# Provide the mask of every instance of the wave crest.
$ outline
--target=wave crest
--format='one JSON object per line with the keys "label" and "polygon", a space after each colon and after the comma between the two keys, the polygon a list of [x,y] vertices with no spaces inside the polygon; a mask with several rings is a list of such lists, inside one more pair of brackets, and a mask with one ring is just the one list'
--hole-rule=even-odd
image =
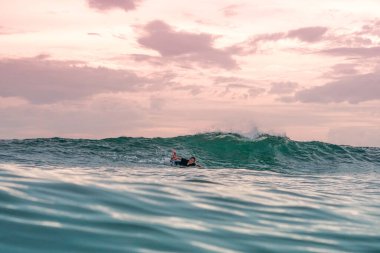
{"label": "wave crest", "polygon": [[314,141],[308,142],[294,141],[286,137],[266,134],[259,134],[254,137],[249,137],[236,133],[212,132],[206,133],[168,138],[140,138],[124,137],[95,140],[55,138],[46,138],[19,140],[0,140],[0,162],[28,163],[40,165],[99,166],[163,166],[164,159],[169,157],[171,149],[176,149],[179,154],[185,157],[194,155],[202,165],[208,168],[240,168],[262,170],[269,170],[286,173],[303,172],[340,171],[357,171],[380,170],[380,148],[373,148],[342,146]]}

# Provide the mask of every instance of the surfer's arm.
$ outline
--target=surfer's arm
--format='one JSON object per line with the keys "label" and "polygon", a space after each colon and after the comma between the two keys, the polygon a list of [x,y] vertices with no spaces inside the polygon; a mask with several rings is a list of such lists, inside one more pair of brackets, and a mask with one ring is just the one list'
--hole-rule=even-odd
{"label": "surfer's arm", "polygon": [[180,160],[181,158],[182,157],[178,157],[175,150],[173,148],[172,153],[171,159],[172,161],[175,160]]}

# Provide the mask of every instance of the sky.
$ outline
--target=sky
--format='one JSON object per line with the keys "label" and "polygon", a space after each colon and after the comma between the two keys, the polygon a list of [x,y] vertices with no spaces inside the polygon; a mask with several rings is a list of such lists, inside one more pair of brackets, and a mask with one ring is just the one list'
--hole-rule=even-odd
{"label": "sky", "polygon": [[251,134],[258,132],[287,136],[293,140],[308,141],[314,140],[356,146],[380,146],[380,1],[376,0],[268,0],[264,1],[252,0],[202,0],[184,1],[162,0],[34,0],[32,4],[23,0],[0,1],[0,139],[45,137],[96,138],[125,136],[166,137],[214,131],[228,131]]}

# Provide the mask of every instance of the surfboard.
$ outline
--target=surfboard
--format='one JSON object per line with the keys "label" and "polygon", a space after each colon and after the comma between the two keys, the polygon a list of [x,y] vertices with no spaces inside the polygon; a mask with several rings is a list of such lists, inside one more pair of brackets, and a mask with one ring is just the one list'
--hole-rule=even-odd
{"label": "surfboard", "polygon": [[170,166],[174,166],[173,165],[170,160],[170,158],[165,158],[164,161],[164,165]]}

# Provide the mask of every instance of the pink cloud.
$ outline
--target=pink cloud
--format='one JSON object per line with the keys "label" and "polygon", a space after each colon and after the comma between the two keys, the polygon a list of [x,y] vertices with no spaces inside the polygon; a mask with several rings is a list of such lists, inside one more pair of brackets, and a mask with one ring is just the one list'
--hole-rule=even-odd
{"label": "pink cloud", "polygon": [[260,34],[252,37],[248,41],[235,46],[238,49],[240,49],[240,53],[256,53],[261,44],[269,42],[274,42],[286,39],[296,39],[303,42],[310,43],[314,43],[322,41],[329,43],[330,47],[324,50],[321,50],[320,53],[339,56],[349,56],[372,57],[380,56],[380,48],[378,45],[378,39],[380,39],[380,28],[379,30],[380,20],[374,20],[376,21],[367,22],[359,31],[355,31],[340,33],[338,30],[329,32],[329,28],[322,26],[303,27],[285,32],[272,33],[266,34]]}
{"label": "pink cloud", "polygon": [[128,11],[132,10],[136,8],[138,3],[142,1],[140,0],[87,0],[90,7],[91,8],[99,10],[104,11],[117,8],[124,9],[122,10]]}
{"label": "pink cloud", "polygon": [[[137,100],[129,99],[123,99],[116,96],[109,95],[95,97],[91,99],[70,103],[64,102],[48,105],[26,104],[5,108],[0,108],[0,116],[1,120],[0,129],[0,138],[16,138],[47,137],[58,136],[69,137],[94,138],[127,135],[142,128],[146,128],[152,126],[147,117],[148,109],[144,109]],[[0,102],[4,99],[0,97]]]}
{"label": "pink cloud", "polygon": [[249,81],[251,80],[247,80],[239,77],[229,76],[227,77],[221,76],[214,78],[214,82],[215,84],[226,83],[240,83]]}
{"label": "pink cloud", "polygon": [[276,82],[271,84],[272,87],[271,88],[269,91],[269,93],[274,94],[283,94],[292,93],[298,86],[298,84],[294,82]]}
{"label": "pink cloud", "polygon": [[152,65],[161,66],[165,64],[166,63],[164,59],[162,57],[158,56],[153,56],[142,54],[131,54],[127,56],[115,57],[112,59],[119,60],[124,60],[128,57],[137,62],[146,62]]}
{"label": "pink cloud", "polygon": [[380,145],[380,126],[357,126],[351,127],[347,126],[345,127],[333,127],[329,130],[327,138],[329,142],[342,144],[360,146],[371,146],[375,147]]}
{"label": "pink cloud", "polygon": [[96,36],[100,37],[103,36],[99,33],[93,32],[88,32],[87,35],[92,36]]}
{"label": "pink cloud", "polygon": [[256,87],[250,87],[247,92],[248,92],[249,96],[251,97],[255,97],[265,92],[265,89],[264,88]]}
{"label": "pink cloud", "polygon": [[248,39],[247,41],[234,46],[230,49],[242,55],[244,55],[248,53],[256,53],[258,50],[261,43],[263,43],[273,41],[277,41],[282,39],[285,37],[285,33],[272,33],[270,34],[263,34],[257,35],[252,38]]}
{"label": "pink cloud", "polygon": [[[334,33],[330,33],[323,38],[329,43],[330,47],[325,53],[338,54],[343,54],[347,52],[351,54],[353,53],[358,54],[366,54],[359,51],[371,51],[370,48],[375,48],[379,46],[378,42],[380,38],[380,30],[379,26],[380,24],[380,20],[376,20],[374,21],[366,22],[366,24],[362,26],[360,30],[356,31],[351,31],[347,32],[347,29],[340,33],[338,29]],[[365,49],[362,50],[361,48],[368,48],[367,50]]]}
{"label": "pink cloud", "polygon": [[230,17],[238,15],[237,9],[242,6],[237,4],[231,4],[233,5],[229,5],[223,8],[222,9],[223,15],[226,17]]}
{"label": "pink cloud", "polygon": [[342,76],[355,75],[359,74],[359,72],[356,68],[358,67],[358,64],[347,64],[341,63],[343,64],[337,64],[332,66],[330,71],[329,71],[321,76],[324,78],[341,78]]}
{"label": "pink cloud", "polygon": [[226,85],[225,86],[225,90],[218,95],[222,97],[228,96],[232,98],[233,99],[245,99],[257,97],[259,95],[265,92],[265,89],[260,87],[253,86],[240,83],[230,83]]}
{"label": "pink cloud", "polygon": [[100,93],[129,91],[131,92],[162,89],[169,81],[161,82],[161,77],[146,78],[140,77],[131,71],[125,70],[116,70],[105,68],[96,68],[85,66],[81,63],[74,62],[46,60],[46,56],[42,55],[35,58],[7,59],[0,60],[0,96],[5,97],[22,97],[36,104],[53,103],[63,100],[69,100],[78,99]]}
{"label": "pink cloud", "polygon": [[328,30],[326,27],[304,27],[306,28],[302,28],[294,30],[289,31],[285,37],[288,38],[296,38],[302,41],[309,42],[309,43],[316,42],[321,40],[323,36]]}
{"label": "pink cloud", "polygon": [[307,42],[311,43],[316,42],[322,39],[323,35],[327,32],[328,28],[324,27],[304,27],[297,29],[288,31],[287,33],[278,33],[266,34],[260,35],[256,37],[255,41],[275,41],[285,39],[296,39]]}
{"label": "pink cloud", "polygon": [[334,56],[354,56],[363,57],[367,58],[380,57],[380,47],[376,46],[378,47],[343,47],[327,49],[319,52],[325,54],[326,54]]}
{"label": "pink cloud", "polygon": [[283,32],[263,34],[256,35],[244,42],[236,45],[230,48],[232,51],[243,55],[247,53],[256,53],[260,47],[260,43],[261,44],[269,42],[274,42],[286,39],[296,39],[305,42],[310,43],[314,43],[319,41],[323,39],[323,35],[328,31],[328,27],[322,27],[316,26],[318,27],[305,27],[293,30],[287,32]]}
{"label": "pink cloud", "polygon": [[174,87],[174,90],[185,90],[189,91],[190,94],[194,96],[198,95],[198,94],[202,93],[204,87],[199,85],[184,85],[180,86]]}
{"label": "pink cloud", "polygon": [[380,72],[373,72],[375,73],[360,75],[350,76],[343,78],[340,80],[328,83],[322,86],[319,86],[308,89],[302,90],[296,93],[294,97],[288,98],[283,99],[284,102],[289,101],[298,101],[306,103],[329,103],[333,102],[337,103],[344,102],[348,102],[353,104],[362,102],[367,101],[376,100],[380,100]]}
{"label": "pink cloud", "polygon": [[177,31],[162,21],[157,20],[149,23],[143,27],[144,33],[146,33],[137,40],[143,46],[156,51],[160,54],[162,58],[177,61],[181,61],[198,63],[204,66],[212,66],[221,67],[227,69],[232,69],[237,67],[237,64],[228,51],[223,49],[218,49],[213,46],[216,37],[210,34],[202,33],[192,33],[184,31]]}
{"label": "pink cloud", "polygon": [[214,84],[221,88],[224,87],[224,91],[219,94],[223,97],[227,95],[231,96],[233,98],[240,98],[244,99],[257,97],[258,95],[262,94],[266,91],[264,88],[260,87],[258,82],[254,80],[248,79],[232,76],[221,76],[214,78]]}
{"label": "pink cloud", "polygon": [[361,32],[360,30],[359,34],[370,35],[374,35],[380,37],[380,20],[375,20],[363,26]]}
{"label": "pink cloud", "polygon": [[356,69],[357,65],[355,64],[337,64],[333,66],[332,67],[333,73],[337,75],[349,75],[358,74],[358,70]]}
{"label": "pink cloud", "polygon": [[24,33],[28,33],[28,31],[17,29],[10,27],[5,27],[0,25],[0,35],[4,35],[2,36],[9,35],[20,34]]}

